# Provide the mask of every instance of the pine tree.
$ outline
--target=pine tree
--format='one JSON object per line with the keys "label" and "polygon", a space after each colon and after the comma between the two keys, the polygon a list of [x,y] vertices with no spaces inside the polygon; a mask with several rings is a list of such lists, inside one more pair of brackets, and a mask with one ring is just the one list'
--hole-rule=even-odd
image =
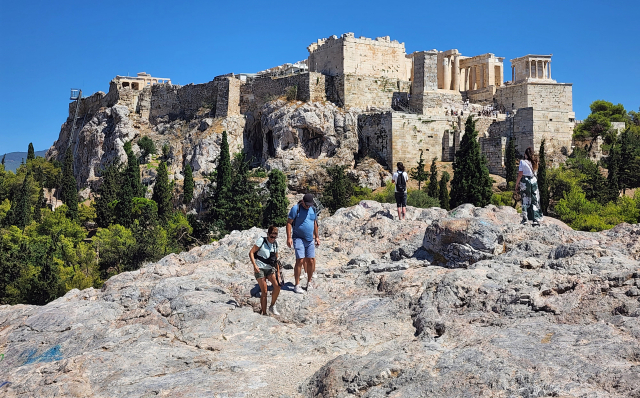
{"label": "pine tree", "polygon": [[194,183],[192,170],[191,165],[187,163],[184,170],[184,182],[183,189],[184,193],[183,198],[183,203],[188,204],[192,201],[193,197],[194,189]]}
{"label": "pine tree", "polygon": [[439,184],[439,197],[440,207],[446,210],[450,210],[450,201],[449,192],[447,186],[448,181],[449,183],[450,177],[447,171],[443,171],[441,177]]}
{"label": "pine tree", "polygon": [[509,137],[506,153],[505,165],[506,171],[506,178],[507,186],[511,182],[515,182],[517,178],[516,152],[515,147],[515,141],[513,137]]}
{"label": "pine tree", "polygon": [[61,198],[64,204],[68,206],[67,215],[70,219],[77,219],[78,215],[78,198],[77,185],[73,170],[73,155],[70,147],[66,152],[63,166],[63,170],[61,194]]}
{"label": "pine tree", "polygon": [[483,207],[490,203],[492,192],[492,183],[486,163],[486,159],[480,152],[480,148],[477,138],[478,133],[475,128],[475,121],[470,116],[465,123],[465,133],[460,144],[460,148],[456,153],[455,159],[453,163],[454,176],[451,185],[451,206],[456,207],[465,203],[472,203],[474,206]]}
{"label": "pine tree", "polygon": [[331,214],[335,213],[338,209],[348,206],[349,200],[349,184],[345,173],[346,169],[346,166],[333,166],[326,169],[329,176],[329,183],[325,186],[322,198],[322,202],[329,210]]}
{"label": "pine tree", "polygon": [[96,215],[96,221],[99,227],[106,228],[110,225],[116,223],[116,213],[114,207],[116,201],[120,198],[121,188],[121,174],[119,170],[119,164],[116,160],[116,162],[106,167],[102,172],[102,183],[98,189],[97,193],[98,195],[95,201]]}
{"label": "pine tree", "polygon": [[12,204],[11,212],[12,214],[12,224],[23,230],[31,221],[30,192],[30,173],[27,173],[24,178],[23,182],[19,191]]}
{"label": "pine tree", "polygon": [[152,199],[157,203],[158,209],[157,211],[159,219],[164,222],[168,220],[173,210],[172,201],[172,195],[171,188],[168,177],[167,167],[165,162],[161,162],[159,166],[153,191]]}
{"label": "pine tree", "polygon": [[415,169],[410,170],[409,176],[418,182],[418,188],[420,191],[422,181],[426,181],[428,178],[428,174],[425,170],[425,165],[423,157],[423,150],[420,150],[420,156],[419,161]]}
{"label": "pine tree", "polygon": [[428,189],[428,195],[433,198],[437,198],[439,197],[438,190],[438,175],[436,163],[437,158],[433,158],[430,169],[430,177]]}
{"label": "pine tree", "polygon": [[287,187],[285,174],[281,171],[277,169],[273,169],[269,174],[269,179],[267,182],[267,188],[269,191],[269,198],[264,213],[263,224],[266,228],[271,225],[282,226],[286,225],[288,216],[289,201],[286,195],[286,189]]}
{"label": "pine tree", "polygon": [[607,186],[609,194],[608,200],[615,202],[618,198],[620,193],[619,180],[620,158],[620,150],[616,142],[614,141],[611,146],[608,162],[608,167]]}
{"label": "pine tree", "polygon": [[27,162],[28,162],[35,159],[35,153],[34,148],[32,143],[29,143],[28,150],[27,158]]}
{"label": "pine tree", "polygon": [[537,174],[537,178],[538,186],[540,197],[540,203],[541,209],[544,215],[547,215],[550,197],[547,175],[546,166],[545,140],[543,139],[540,146],[539,155],[539,162]]}

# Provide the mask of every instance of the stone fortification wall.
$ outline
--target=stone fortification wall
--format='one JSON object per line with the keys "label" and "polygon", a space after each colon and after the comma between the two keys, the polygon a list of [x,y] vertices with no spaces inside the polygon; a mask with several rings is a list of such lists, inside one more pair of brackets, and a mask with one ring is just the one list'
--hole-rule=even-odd
{"label": "stone fortification wall", "polygon": [[391,78],[362,76],[348,75],[334,77],[334,81],[338,81],[337,86],[342,90],[342,95],[338,95],[343,102],[343,106],[357,107],[362,109],[375,108],[384,108],[391,109],[394,97],[394,93],[406,93],[410,92],[411,82]]}
{"label": "stone fortification wall", "polygon": [[150,119],[153,123],[159,118],[167,116],[171,120],[178,118],[190,119],[202,108],[209,108],[215,115],[216,105],[218,94],[219,82],[215,80],[210,82],[202,84],[190,84],[185,86],[167,85],[156,85],[151,88],[152,94],[150,103]]}
{"label": "stone fortification wall", "polygon": [[286,95],[288,90],[292,87],[297,87],[296,100],[317,102],[327,100],[327,76],[320,73],[312,72],[308,72],[282,77],[278,77],[262,76],[249,79],[240,88],[241,101],[240,102],[240,112],[244,113],[251,109],[255,109],[272,99]]}
{"label": "stone fortification wall", "polygon": [[443,159],[443,152],[448,152],[443,149],[443,137],[449,134],[449,130],[452,129],[452,120],[449,118],[436,118],[398,112],[392,112],[392,165],[402,161],[407,169],[416,167],[420,157],[420,151],[423,150],[423,157],[427,165],[435,156],[439,159]]}
{"label": "stone fortification wall", "polygon": [[384,113],[364,114],[358,115],[358,131],[359,151],[361,155],[371,156],[384,166],[390,170],[393,168],[392,141],[392,112],[382,112]]}
{"label": "stone fortification wall", "polygon": [[397,41],[391,41],[389,37],[380,37],[373,39],[361,37],[356,39],[352,33],[346,33],[339,38],[335,36],[319,40],[308,47],[309,53],[308,63],[310,71],[332,76],[345,75],[351,74],[365,76],[384,77],[406,81],[410,80],[411,68],[411,58],[407,57],[404,44]]}
{"label": "stone fortification wall", "polygon": [[489,105],[493,104],[494,100],[495,86],[491,86],[480,89],[466,92],[467,97],[471,103],[485,105]]}
{"label": "stone fortification wall", "polygon": [[503,106],[507,111],[511,111],[522,108],[532,107],[538,110],[545,110],[562,111],[572,113],[572,85],[560,83],[522,83],[499,87],[496,91],[495,98],[498,106]]}
{"label": "stone fortification wall", "polygon": [[479,140],[482,154],[487,158],[489,173],[502,176],[506,176],[506,171],[504,163],[507,141],[507,137],[499,137],[491,138],[481,137]]}

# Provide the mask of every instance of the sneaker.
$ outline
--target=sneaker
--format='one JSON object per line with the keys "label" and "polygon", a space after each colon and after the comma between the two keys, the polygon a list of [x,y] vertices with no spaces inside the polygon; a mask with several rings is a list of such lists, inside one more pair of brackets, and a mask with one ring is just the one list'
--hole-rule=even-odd
{"label": "sneaker", "polygon": [[532,226],[536,227],[540,226],[540,223],[538,221],[534,221],[532,224]]}
{"label": "sneaker", "polygon": [[304,290],[299,286],[301,285],[295,285],[294,290],[295,293],[302,294],[304,293]]}
{"label": "sneaker", "polygon": [[314,289],[314,287],[312,283],[310,282],[308,282],[307,286],[306,290],[307,288],[307,291]]}
{"label": "sneaker", "polygon": [[277,310],[275,306],[276,305],[271,305],[269,308],[269,312],[270,312],[274,315],[280,315],[280,314]]}

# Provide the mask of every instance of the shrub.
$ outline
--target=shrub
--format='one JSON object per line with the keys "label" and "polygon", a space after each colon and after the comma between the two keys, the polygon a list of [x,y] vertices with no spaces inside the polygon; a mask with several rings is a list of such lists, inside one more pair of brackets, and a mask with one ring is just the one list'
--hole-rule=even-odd
{"label": "shrub", "polygon": [[408,192],[407,201],[407,205],[410,206],[421,208],[439,207],[440,205],[439,200],[430,196],[425,192],[421,190],[413,190]]}
{"label": "shrub", "polygon": [[491,198],[491,204],[495,205],[496,206],[509,206],[514,207],[513,192],[511,191],[506,191],[504,192],[494,193]]}
{"label": "shrub", "polygon": [[149,154],[155,154],[156,150],[155,145],[152,139],[146,136],[144,136],[138,141],[138,145],[140,149],[142,152],[142,157],[146,157]]}
{"label": "shrub", "polygon": [[395,186],[390,183],[385,186],[384,190],[375,194],[373,194],[373,198],[372,199],[378,202],[383,203],[395,203],[395,194],[394,196]]}
{"label": "shrub", "polygon": [[287,101],[295,101],[297,98],[297,85],[293,85],[295,86],[291,86],[286,89],[286,97]]}

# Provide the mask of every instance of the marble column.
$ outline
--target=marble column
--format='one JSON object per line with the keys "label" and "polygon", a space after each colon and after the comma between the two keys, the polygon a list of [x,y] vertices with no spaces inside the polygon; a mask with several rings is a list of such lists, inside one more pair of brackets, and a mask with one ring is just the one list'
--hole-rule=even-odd
{"label": "marble column", "polygon": [[456,54],[454,57],[453,68],[452,72],[453,74],[452,80],[453,84],[453,90],[458,91],[460,90],[460,73],[459,58]]}
{"label": "marble column", "polygon": [[551,65],[549,60],[548,63],[548,77],[549,79],[553,78],[551,76]]}
{"label": "marble column", "polygon": [[444,70],[443,79],[443,89],[448,90],[450,90],[451,82],[451,70],[450,59],[448,58],[444,58],[443,61],[443,72]]}
{"label": "marble column", "polygon": [[499,74],[498,79],[499,77],[498,84],[500,86],[502,86],[504,82],[504,67],[503,65],[499,65]]}
{"label": "marble column", "polygon": [[470,79],[469,77],[470,83],[470,89],[471,91],[475,90],[476,77],[475,66],[471,66],[469,69],[469,71]]}

